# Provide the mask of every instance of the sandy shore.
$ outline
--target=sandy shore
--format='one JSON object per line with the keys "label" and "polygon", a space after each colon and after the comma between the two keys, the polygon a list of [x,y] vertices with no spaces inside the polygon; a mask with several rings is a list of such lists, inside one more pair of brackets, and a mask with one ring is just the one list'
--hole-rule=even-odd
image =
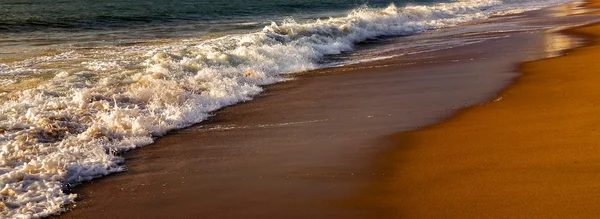
{"label": "sandy shore", "polygon": [[525,74],[517,80],[515,84],[500,94],[498,101],[471,108],[462,112],[447,122],[422,130],[394,135],[392,139],[398,148],[381,156],[385,158],[379,168],[392,171],[393,175],[374,184],[368,197],[380,197],[375,202],[382,203],[398,218],[597,218],[600,214],[600,119],[600,96],[598,89],[600,82],[600,25],[592,25],[567,31],[567,33],[588,38],[591,45],[569,51],[566,56],[524,63],[519,70]]}
{"label": "sandy shore", "polygon": [[[129,170],[76,188],[81,200],[60,218],[370,218],[380,218],[399,213],[406,216],[437,211],[443,215],[448,215],[435,203],[447,200],[435,196],[434,183],[444,188],[454,186],[451,181],[437,181],[436,173],[446,173],[458,179],[476,170],[463,171],[458,174],[447,173],[464,162],[443,166],[459,157],[436,158],[442,152],[471,154],[490,150],[462,147],[458,145],[441,150],[424,145],[418,140],[437,127],[416,133],[403,134],[391,140],[381,138],[397,132],[427,126],[453,114],[459,109],[481,103],[492,98],[515,78],[514,66],[525,60],[532,60],[550,56],[556,52],[547,45],[548,39],[560,38],[568,44],[562,35],[540,31],[525,31],[506,34],[483,43],[426,54],[361,64],[307,73],[296,80],[271,86],[254,100],[219,111],[211,120],[198,126],[179,131],[160,139],[153,145],[125,154]],[[446,128],[440,127],[440,141],[449,143],[464,134],[446,134]],[[475,108],[451,121],[461,120]],[[366,196],[355,199],[356,195],[366,190]],[[481,126],[489,119],[473,121]],[[529,76],[521,78],[519,84],[530,84],[524,81]],[[534,16],[545,16],[550,12],[543,12]],[[427,161],[428,156],[433,156],[435,162]],[[396,145],[397,141],[411,143]],[[388,148],[399,148],[391,153]],[[476,127],[465,124],[467,129]],[[480,138],[474,132],[471,137]],[[463,156],[460,161],[468,162]],[[477,161],[469,161],[474,166]]]}

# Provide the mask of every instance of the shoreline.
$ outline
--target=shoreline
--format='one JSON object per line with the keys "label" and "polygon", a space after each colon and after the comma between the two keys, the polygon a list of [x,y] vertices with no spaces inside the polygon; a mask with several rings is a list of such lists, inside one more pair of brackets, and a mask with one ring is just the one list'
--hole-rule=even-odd
{"label": "shoreline", "polygon": [[[584,45],[564,51],[561,56],[522,63],[518,68],[522,74],[509,86],[500,92],[497,100],[464,109],[445,121],[422,129],[394,134],[388,140],[395,148],[381,153],[382,161],[376,164],[378,170],[391,174],[376,180],[359,200],[378,203],[395,217],[454,218],[476,218],[480,217],[507,218],[515,216],[549,218],[595,218],[600,212],[597,208],[600,188],[600,176],[595,171],[600,154],[594,145],[600,138],[594,116],[600,111],[600,99],[594,95],[593,82],[599,82],[597,60],[600,55],[600,23],[591,24],[559,31],[570,36],[586,39]],[[589,9],[599,7],[600,1],[594,0],[582,6]],[[597,10],[581,14],[597,14]]]}
{"label": "shoreline", "polygon": [[[361,145],[350,147],[351,151],[345,152],[347,148],[341,147],[334,148],[326,155],[347,156],[354,157],[360,160],[371,160],[370,156],[384,150],[385,146],[367,147],[378,137],[360,138],[350,136],[367,131],[373,135],[379,133],[393,132],[398,129],[398,125],[392,125],[395,121],[379,121],[365,128],[356,128],[369,120],[389,120],[384,112],[377,112],[378,107],[386,109],[395,108],[400,105],[382,106],[370,108],[359,108],[356,112],[348,113],[339,118],[335,118],[321,112],[325,106],[318,103],[305,102],[297,106],[286,106],[268,107],[275,102],[284,102],[286,97],[276,97],[283,95],[281,91],[292,92],[291,97],[300,98],[307,96],[305,86],[310,85],[314,87],[314,83],[324,85],[341,82],[334,79],[344,79],[340,81],[351,86],[365,86],[362,81],[366,78],[375,83],[381,83],[385,79],[402,80],[402,76],[392,76],[391,72],[398,75],[397,71],[418,72],[424,73],[431,69],[442,68],[452,64],[443,62],[427,67],[409,67],[393,71],[388,68],[372,70],[354,70],[349,74],[342,74],[332,73],[321,75],[310,76],[291,82],[270,86],[268,91],[260,95],[253,101],[227,108],[219,112],[216,117],[198,126],[178,131],[160,139],[153,145],[146,148],[127,153],[127,163],[131,170],[98,180],[76,188],[76,191],[83,191],[83,196],[91,197],[80,201],[75,209],[58,217],[66,218],[89,217],[93,215],[98,217],[116,215],[123,217],[132,216],[139,217],[160,215],[161,209],[153,208],[178,209],[192,209],[198,206],[192,206],[189,202],[193,200],[199,202],[199,206],[212,206],[213,210],[206,211],[201,215],[207,217],[232,217],[265,215],[269,213],[270,217],[287,216],[295,212],[295,217],[318,216],[328,215],[332,217],[359,217],[378,213],[360,206],[352,206],[350,210],[343,215],[339,215],[339,205],[347,206],[346,202],[332,201],[337,204],[328,203],[332,200],[338,200],[360,187],[367,185],[372,178],[371,170],[367,170],[357,164],[348,165],[344,164],[327,165],[312,169],[314,162],[331,162],[332,157],[322,155],[322,148],[309,147],[309,154],[289,146],[283,151],[267,147],[275,147],[282,143],[289,144],[293,139],[297,141],[307,137],[315,137],[313,133],[308,133],[304,136],[295,136],[303,128],[316,128],[320,131],[328,131],[332,129],[340,129],[339,125],[349,125],[348,134],[335,136],[335,132],[321,137],[317,136],[321,146],[326,137],[337,139],[348,138],[352,141],[359,139]],[[210,189],[200,194],[216,196],[212,198],[195,197],[201,200],[188,199],[179,200],[177,194],[185,194],[190,191],[185,188],[164,188],[177,183],[184,184],[188,181],[180,178],[168,179],[168,175],[181,175],[169,171],[182,171],[182,173],[201,174],[191,181],[197,183],[208,183],[209,187],[196,185],[196,189]],[[295,121],[297,115],[278,117],[267,117],[266,123],[263,117],[255,117],[262,110],[267,112],[294,111],[296,107],[304,110],[309,105],[308,114],[318,119]],[[272,154],[292,154],[283,156],[292,159],[294,163],[283,160],[284,167],[268,167],[268,173],[249,169],[243,165],[262,165],[276,163],[277,160],[263,160],[255,157]],[[258,151],[247,151],[254,148],[221,148],[219,144],[238,144],[226,139],[233,138],[245,139],[236,135],[244,135],[250,139],[248,144],[258,147]],[[449,105],[447,111],[437,115],[443,117],[448,116],[459,108],[464,107],[465,102],[478,103],[486,97],[479,96],[478,98],[469,97],[459,100],[460,104],[453,103]],[[191,159],[207,159],[199,162],[216,166],[194,169],[190,170],[182,168],[191,165],[184,160],[175,160],[166,156],[180,157]],[[277,136],[278,129],[290,129],[290,126],[297,126],[280,135],[287,136],[294,132],[294,136],[289,139],[276,139],[275,143],[260,138],[270,139],[272,135]],[[256,195],[257,197],[247,197],[240,203],[250,206],[243,206],[228,202],[240,202],[231,198],[244,194]],[[332,101],[339,106],[344,106],[343,101],[368,98],[364,95],[354,94],[358,97]],[[166,197],[157,197],[165,201],[173,201],[178,203],[168,203],[158,204],[156,194],[172,193]],[[250,209],[260,203],[271,207],[278,206],[282,209]],[[378,81],[364,75],[373,73],[377,70],[379,75],[385,77]],[[232,183],[240,183],[246,186],[251,186],[250,191],[241,191]],[[174,153],[167,150],[173,145],[183,145],[176,147],[187,151]],[[279,190],[275,187],[287,185],[279,194],[268,194],[270,189]],[[241,210],[241,214],[217,212],[233,208]],[[133,209],[148,211],[141,214],[129,215],[127,211]],[[204,139],[210,135],[216,135],[208,142],[198,142],[197,139]],[[464,71],[466,67],[455,64],[453,69],[457,71]],[[496,86],[503,87],[502,82],[492,79],[490,83]],[[183,214],[179,211],[178,216],[189,217],[199,216],[197,214]],[[298,209],[297,204],[304,209],[311,209],[317,212],[303,212]],[[140,193],[159,189],[158,193],[144,195]],[[98,191],[108,191],[115,194],[92,194]],[[321,200],[327,203],[310,203],[305,200]],[[204,148],[196,149],[184,144],[195,144]],[[143,160],[163,162],[158,164],[148,163],[144,164]],[[128,202],[142,201],[147,203],[131,203],[137,206],[127,206]],[[254,171],[249,173],[236,171],[235,168]],[[213,172],[220,169],[230,171],[224,174]],[[286,179],[293,178],[296,182],[281,181],[282,177]],[[261,188],[265,182],[275,188]],[[338,142],[328,142],[338,144],[353,144],[346,141]],[[309,193],[307,197],[299,196],[298,192]],[[289,189],[297,189],[296,193],[285,193]],[[514,76],[499,74],[501,78],[509,78]],[[431,124],[440,118],[429,118]],[[218,198],[223,193],[232,197]],[[376,63],[396,62],[387,60],[375,62]],[[327,79],[318,83],[314,78]],[[375,92],[372,87],[363,91]],[[284,203],[277,203],[266,199],[273,199]],[[303,157],[295,157],[294,153],[302,154]],[[357,67],[368,66],[368,64],[358,64]],[[489,51],[493,51],[493,46],[487,46]],[[153,181],[160,181],[166,179],[165,184]],[[449,57],[455,54],[445,51]],[[265,125],[269,131],[261,131]],[[333,188],[342,185],[346,189]],[[421,115],[420,120],[425,118],[429,115]],[[301,201],[290,200],[293,196]],[[133,196],[122,195],[116,193],[126,193]],[[233,161],[222,161],[233,157]],[[332,193],[326,189],[338,190]],[[378,130],[368,129],[379,126]],[[175,168],[164,167],[172,164]],[[311,142],[301,142],[303,146]],[[96,203],[100,201],[116,203]],[[114,209],[115,205],[125,205]],[[105,212],[104,208],[115,212]],[[468,46],[462,49],[467,50],[472,47]],[[338,110],[328,109],[330,113]],[[234,131],[237,129],[247,129],[243,131]],[[311,92],[316,95],[322,95],[317,92]],[[339,89],[349,90],[343,86]],[[329,102],[333,99],[323,98]],[[333,205],[336,210],[331,211],[332,205]],[[486,88],[493,92],[494,88]],[[254,192],[252,187],[258,187]],[[323,209],[321,205],[329,206]],[[445,101],[434,97],[438,101]],[[135,183],[128,180],[137,180]],[[268,197],[259,197],[261,194]],[[298,122],[297,124],[284,124]],[[178,170],[177,165],[183,169]],[[357,115],[362,115],[357,120]],[[145,181],[151,182],[146,185]],[[472,46],[478,48],[483,46]],[[490,94],[479,94],[485,96]],[[233,176],[227,174],[238,174]]]}

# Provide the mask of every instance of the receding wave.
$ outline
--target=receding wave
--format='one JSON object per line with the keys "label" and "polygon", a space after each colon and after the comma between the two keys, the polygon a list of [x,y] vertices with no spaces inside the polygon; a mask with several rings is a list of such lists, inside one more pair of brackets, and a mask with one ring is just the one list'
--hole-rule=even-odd
{"label": "receding wave", "polygon": [[300,23],[290,19],[264,27],[262,31],[241,35],[231,35],[213,39],[184,40],[173,43],[150,45],[136,45],[131,47],[74,51],[0,64],[0,76],[43,75],[47,80],[32,80],[28,86],[16,84],[16,80],[2,78],[1,85],[15,89],[0,92],[0,187],[2,217],[41,217],[60,212],[65,204],[72,203],[77,195],[65,193],[66,186],[124,170],[121,158],[114,154],[152,143],[155,137],[164,135],[170,130],[183,128],[207,119],[212,111],[249,99],[262,91],[261,86],[285,80],[285,74],[319,68],[319,61],[326,56],[352,50],[356,43],[381,36],[409,35],[432,29],[454,26],[463,23],[487,18],[492,15],[517,8],[534,9],[557,2],[520,3],[516,2],[507,3],[491,0],[471,0],[425,6],[413,5],[400,8],[393,5],[383,9],[363,7],[354,10],[346,16]]}

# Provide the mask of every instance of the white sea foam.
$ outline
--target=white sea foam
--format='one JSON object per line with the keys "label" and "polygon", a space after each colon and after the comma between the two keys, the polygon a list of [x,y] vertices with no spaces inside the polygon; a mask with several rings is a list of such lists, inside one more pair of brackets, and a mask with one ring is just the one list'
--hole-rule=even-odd
{"label": "white sea foam", "polygon": [[3,87],[8,86],[16,82],[15,80],[11,79],[0,79],[0,87]]}
{"label": "white sea foam", "polygon": [[[263,31],[242,35],[232,35],[210,40],[187,40],[168,44],[82,50],[77,50],[53,56],[41,57],[0,65],[0,76],[47,73],[52,74],[53,78],[34,87],[3,94],[6,100],[0,104],[0,187],[2,218],[18,218],[41,217],[60,212],[65,204],[72,203],[77,195],[64,192],[65,186],[124,170],[120,164],[123,159],[113,154],[152,143],[155,137],[164,135],[170,130],[181,128],[203,121],[214,111],[225,106],[248,100],[262,91],[261,86],[285,80],[281,75],[318,68],[324,56],[352,50],[355,43],[386,35],[409,35],[432,29],[447,27],[481,19],[516,8],[534,9],[557,2],[522,3],[511,1],[508,5],[499,0],[469,0],[425,6],[413,5],[400,8],[392,5],[384,9],[358,8],[343,17],[300,23],[290,19],[264,27]],[[1,84],[14,84],[14,80],[2,79]]]}

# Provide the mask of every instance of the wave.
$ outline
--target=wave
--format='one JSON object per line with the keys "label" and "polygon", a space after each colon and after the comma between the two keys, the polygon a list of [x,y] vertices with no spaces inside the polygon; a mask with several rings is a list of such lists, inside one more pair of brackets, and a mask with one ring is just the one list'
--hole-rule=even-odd
{"label": "wave", "polygon": [[[231,35],[213,39],[164,45],[136,46],[117,51],[96,51],[85,56],[71,52],[54,56],[34,59],[12,65],[3,65],[0,75],[17,75],[39,64],[61,60],[52,78],[29,89],[0,93],[0,99],[5,98],[0,107],[0,187],[2,217],[44,217],[62,211],[65,204],[73,203],[77,195],[64,192],[67,186],[125,170],[121,164],[124,160],[115,154],[150,144],[157,138],[171,130],[183,128],[207,119],[217,109],[243,101],[247,101],[263,90],[261,86],[286,80],[286,74],[320,68],[319,61],[326,56],[352,50],[356,43],[383,36],[398,36],[415,34],[428,30],[453,26],[487,18],[497,13],[525,6],[530,10],[560,2],[512,2],[508,5],[498,0],[468,0],[427,6],[413,5],[399,8],[393,5],[383,9],[359,7],[344,17],[332,18],[300,23],[291,18],[264,27],[262,31],[240,35]],[[72,67],[65,71],[65,62]]]}

